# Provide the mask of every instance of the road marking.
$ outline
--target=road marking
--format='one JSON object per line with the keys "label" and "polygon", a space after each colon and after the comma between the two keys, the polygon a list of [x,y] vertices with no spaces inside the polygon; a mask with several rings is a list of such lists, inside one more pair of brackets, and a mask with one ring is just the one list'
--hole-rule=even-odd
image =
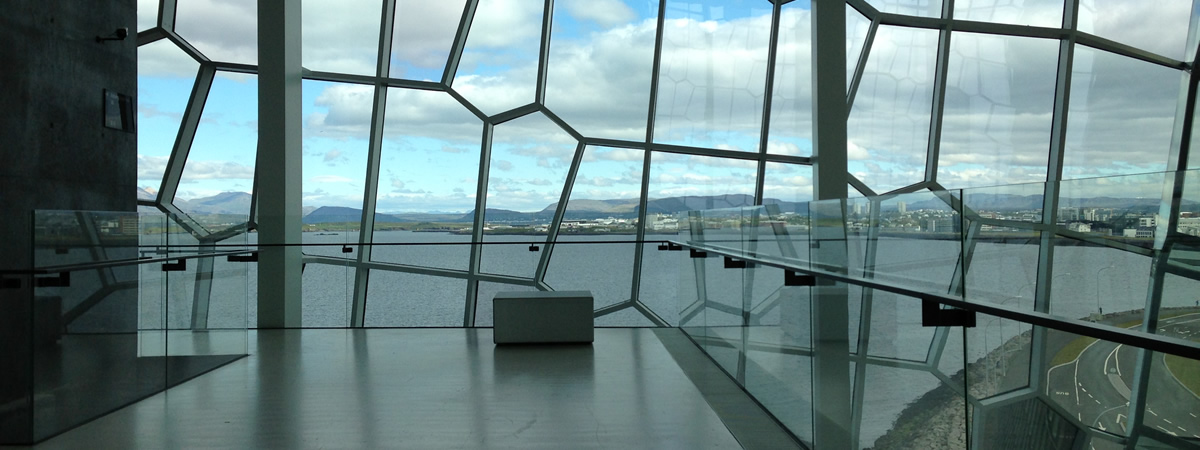
{"label": "road marking", "polygon": [[1093,399],[1096,404],[1102,404],[1097,400]]}
{"label": "road marking", "polygon": [[1169,424],[1173,424],[1173,422],[1172,422],[1168,419],[1165,418],[1163,419],[1162,420]]}
{"label": "road marking", "polygon": [[1158,428],[1167,433],[1177,437],[1179,435],[1175,433],[1160,426],[1155,426]]}
{"label": "road marking", "polygon": [[1094,399],[1094,395],[1093,397],[1089,392],[1088,395],[1089,397]]}
{"label": "road marking", "polygon": [[1080,411],[1079,413],[1077,413],[1078,419],[1081,423],[1082,422],[1082,418],[1081,413]]}
{"label": "road marking", "polygon": [[[1080,389],[1084,392],[1087,393],[1087,390],[1086,389],[1081,387]],[[1081,384],[1080,386],[1082,386]]]}
{"label": "road marking", "polygon": [[1157,417],[1159,415],[1157,414],[1151,410],[1147,408],[1147,411],[1151,414]]}
{"label": "road marking", "polygon": [[1183,428],[1184,427],[1178,426],[1177,427],[1177,428],[1185,432],[1189,431],[1188,430]]}
{"label": "road marking", "polygon": [[1193,413],[1189,413],[1189,415],[1195,418],[1199,418],[1197,415]]}

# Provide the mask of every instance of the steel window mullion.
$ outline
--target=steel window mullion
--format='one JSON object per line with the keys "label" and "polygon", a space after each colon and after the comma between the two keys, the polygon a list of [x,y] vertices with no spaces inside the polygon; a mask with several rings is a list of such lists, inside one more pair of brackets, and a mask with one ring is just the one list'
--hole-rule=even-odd
{"label": "steel window mullion", "polygon": [[475,214],[473,218],[472,241],[468,271],[473,280],[469,283],[464,308],[464,327],[474,327],[477,299],[478,279],[476,278],[480,273],[482,250],[484,221],[486,212],[486,200],[489,180],[490,160],[494,130],[494,125],[485,121],[482,133],[480,163],[478,170],[478,181],[476,195]]}
{"label": "steel window mullion", "polygon": [[535,91],[535,102],[541,105],[545,105],[545,96],[547,80],[547,75],[549,63],[549,53],[551,37],[554,5],[554,0],[545,0],[544,4],[542,28],[540,44],[538,70]]}
{"label": "steel window mullion", "polygon": [[847,103],[846,114],[848,119],[850,114],[853,109],[853,105],[859,86],[860,86],[875,38],[880,25],[879,17],[875,17],[871,22],[856,64],[855,70],[849,82],[849,86],[847,90]]}
{"label": "steel window mullion", "polygon": [[[645,235],[651,164],[652,160],[652,152],[647,148],[653,141],[661,62],[666,6],[666,0],[659,0],[652,68],[651,70],[650,89],[647,111],[647,124],[645,138],[645,146],[641,147],[644,153],[639,200],[638,221],[636,240],[640,242],[645,240]],[[639,300],[640,288],[645,244],[635,246],[633,266],[633,274],[630,290],[630,300],[634,302]]]}
{"label": "steel window mullion", "polygon": [[476,12],[479,0],[466,0],[460,22],[450,50],[446,67],[441,80],[442,85],[451,86],[462,58],[462,54],[464,50],[466,41],[473,22],[473,17]]}
{"label": "steel window mullion", "polygon": [[193,142],[201,119],[207,98],[212,86],[216,71],[210,66],[202,64],[199,69],[174,145],[168,161],[164,176],[156,201],[161,204],[173,202]]}
{"label": "steel window mullion", "polygon": [[[772,6],[771,28],[770,29],[767,64],[764,87],[763,104],[760,127],[759,154],[766,155],[768,145],[775,72],[777,68],[777,52],[780,24],[781,6],[778,2]],[[765,180],[765,160],[760,158],[757,163],[755,185],[754,204],[760,205],[764,202]]]}
{"label": "steel window mullion", "polygon": [[[942,132],[950,50],[953,27],[953,21],[948,21],[946,26],[939,30],[939,38],[936,58],[930,126],[928,136],[928,145],[926,158],[925,177],[925,182],[936,182],[940,153],[940,142]],[[953,5],[953,0],[945,0],[943,16],[952,19]]]}
{"label": "steel window mullion", "polygon": [[563,220],[586,147],[580,142],[576,148],[566,178],[559,202],[548,230],[544,249],[541,254],[535,274],[534,279],[538,281],[543,281],[559,232],[559,228]]}

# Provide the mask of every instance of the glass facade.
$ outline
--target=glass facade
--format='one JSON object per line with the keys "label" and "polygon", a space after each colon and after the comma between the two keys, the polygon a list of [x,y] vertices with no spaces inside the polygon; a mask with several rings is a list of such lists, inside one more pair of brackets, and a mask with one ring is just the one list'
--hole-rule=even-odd
{"label": "glass facade", "polygon": [[[808,217],[820,158],[845,157],[843,182],[869,199],[841,200],[838,222],[847,250],[846,271],[884,284],[915,285],[1008,309],[1159,333],[1150,323],[1196,312],[1194,252],[1200,229],[1195,161],[1189,157],[1195,108],[1196,6],[1187,0],[1148,5],[1108,0],[846,1],[847,142],[844,156],[814,152],[814,31],[814,1],[599,1],[331,2],[305,0],[303,30],[304,325],[342,327],[491,326],[491,297],[503,290],[590,290],[595,294],[597,326],[681,326],[803,441],[813,436],[811,411],[783,410],[815,395],[783,379],[812,371],[810,338],[789,325],[809,320],[791,304],[808,294],[780,289],[779,272],[683,264],[655,249],[657,241],[704,238],[706,246],[732,242],[744,253],[789,257],[763,219],[793,232],[823,225]],[[943,419],[956,425],[963,445],[985,439],[1024,445],[993,422],[966,432],[980,418],[1021,415],[1042,424],[1045,444],[1075,430],[1096,449],[1133,439],[1200,439],[1200,423],[1180,431],[1156,422],[1145,402],[1173,395],[1155,381],[1174,368],[1195,375],[1194,363],[1134,348],[1133,397],[1125,419],[1063,403],[1083,401],[1077,392],[1061,399],[1048,389],[1064,364],[1081,364],[1079,355],[1117,346],[999,316],[982,318],[974,329],[922,327],[918,298],[849,286],[855,443],[861,448],[902,444],[896,421],[912,418],[891,380],[906,379],[916,393],[950,389],[966,401]],[[255,225],[255,168],[257,93],[254,9],[195,8],[196,2],[141,0],[139,4],[139,203],[183,216],[183,226],[198,242],[220,242],[244,224]],[[712,216],[690,230],[688,211],[759,206],[765,216]]]}

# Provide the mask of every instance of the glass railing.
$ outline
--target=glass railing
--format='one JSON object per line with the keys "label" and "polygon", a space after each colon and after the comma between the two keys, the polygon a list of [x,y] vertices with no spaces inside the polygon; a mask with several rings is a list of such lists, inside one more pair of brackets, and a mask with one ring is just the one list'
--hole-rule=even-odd
{"label": "glass railing", "polygon": [[29,327],[4,344],[23,347],[16,361],[7,361],[3,375],[7,398],[1,415],[4,443],[37,442],[247,355],[247,315],[249,275],[254,253],[246,243],[246,233],[236,233],[221,242],[203,242],[177,225],[179,221],[160,213],[72,211],[37,211],[33,212],[32,268],[3,273],[5,297],[12,300],[4,314],[27,314]]}
{"label": "glass railing", "polygon": [[[784,212],[771,205],[690,212],[680,220],[688,231],[679,235],[679,325],[719,365],[807,445],[814,445],[814,419],[823,413],[814,403],[814,392],[831,388],[812,374],[819,347],[813,339],[815,293],[822,289],[842,294],[848,303],[849,384],[853,414],[845,428],[854,448],[1175,448],[1200,445],[1200,270],[1200,226],[1200,173],[1189,171],[964,190],[933,191],[815,202]],[[1057,201],[1044,202],[1045,193],[1057,194]]]}

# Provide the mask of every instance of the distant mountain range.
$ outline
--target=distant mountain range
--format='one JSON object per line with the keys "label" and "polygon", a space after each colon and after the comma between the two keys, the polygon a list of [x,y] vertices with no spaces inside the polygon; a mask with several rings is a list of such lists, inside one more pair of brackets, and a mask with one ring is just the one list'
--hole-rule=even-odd
{"label": "distant mountain range", "polygon": [[[742,193],[710,196],[681,196],[647,200],[648,214],[674,214],[685,211],[741,207],[753,205],[753,197]],[[638,199],[612,199],[602,200],[580,199],[570,201],[564,217],[569,220],[585,220],[611,217],[620,218],[634,218],[638,216]],[[176,199],[175,205],[190,215],[245,214],[250,210],[251,194],[242,192],[226,192],[213,196],[188,200]],[[990,211],[1015,211],[1041,209],[1043,195],[967,194],[967,204],[974,209]],[[1063,207],[1086,208],[1111,208],[1134,213],[1152,213],[1158,210],[1160,200],[1153,198],[1094,197],[1090,198],[1063,198],[1060,203]],[[308,206],[303,211],[305,224],[348,222],[361,221],[362,209],[331,206],[316,207]],[[487,208],[487,221],[500,223],[548,223],[559,205],[555,202],[536,212],[523,212],[501,209]],[[476,211],[464,213],[416,213],[376,214],[376,222],[452,222],[471,223]],[[808,214],[808,202],[792,202],[767,198],[763,203],[777,205],[781,211]],[[909,211],[928,209],[946,210],[947,206],[940,199],[932,199],[906,203]],[[1184,200],[1181,207],[1185,211],[1200,211],[1200,202]],[[138,199],[154,200],[155,193],[139,187]],[[883,206],[885,211],[897,209],[895,203]]]}

